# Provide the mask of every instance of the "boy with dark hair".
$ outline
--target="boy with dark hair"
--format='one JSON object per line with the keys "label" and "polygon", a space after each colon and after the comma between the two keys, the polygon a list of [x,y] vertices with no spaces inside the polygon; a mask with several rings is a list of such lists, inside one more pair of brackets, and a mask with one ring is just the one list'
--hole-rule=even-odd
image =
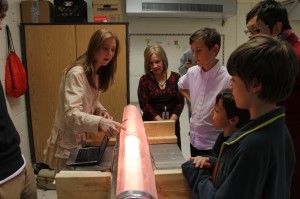
{"label": "boy with dark hair", "polygon": [[[273,0],[266,0],[258,3],[250,10],[246,16],[246,23],[248,30],[245,31],[245,35],[246,34],[250,37],[259,33],[277,36],[284,37],[289,35],[281,35],[283,34],[287,34],[286,30],[291,30],[291,27],[289,23],[288,14],[286,8],[281,4],[280,3]],[[259,24],[259,22],[263,23],[264,24]]]}
{"label": "boy with dark hair", "polygon": [[193,197],[205,199],[211,198],[228,199],[289,199],[292,176],[295,164],[295,153],[289,131],[285,123],[285,108],[276,106],[277,102],[285,99],[290,95],[295,78],[298,71],[298,59],[292,47],[285,42],[269,36],[260,35],[252,38],[247,42],[238,47],[230,56],[227,65],[228,72],[232,77],[232,81],[231,85],[234,98],[236,102],[236,106],[243,109],[248,109],[250,113],[250,122],[233,134],[222,146],[216,166],[211,176],[207,168],[201,169],[195,168],[192,162],[183,166],[183,171],[189,174],[189,182],[193,190]]}
{"label": "boy with dark hair", "polygon": [[[298,60],[300,60],[300,43],[299,39],[295,33],[293,32],[288,19],[288,13],[285,7],[279,2],[272,0],[263,0],[265,1],[258,2],[249,12],[246,17],[246,24],[248,29],[244,32],[250,37],[257,34],[261,34],[272,35],[286,41],[292,45],[298,57]],[[296,162],[295,171],[293,177],[291,191],[291,199],[300,199],[300,189],[298,188],[300,183],[300,138],[299,127],[300,97],[300,77],[299,72],[296,79],[294,85],[293,90],[289,98],[277,104],[286,107],[286,123],[289,129],[295,149],[296,155]]]}
{"label": "boy with dark hair", "polygon": [[[212,156],[218,157],[222,144],[228,140],[233,133],[249,122],[249,111],[245,109],[240,109],[236,107],[236,104],[234,99],[230,88],[222,90],[216,97],[214,107],[211,112],[212,124],[215,127],[223,129],[223,131],[218,137],[212,149]],[[202,156],[190,157],[196,167],[203,168],[201,167],[213,168],[216,162],[217,161],[211,162],[208,157]]]}
{"label": "boy with dark hair", "polygon": [[189,42],[197,65],[191,67],[184,76],[181,77],[178,82],[178,88],[181,93],[191,104],[192,115],[190,119],[190,148],[191,156],[193,157],[201,155],[211,155],[211,150],[218,136],[221,132],[221,129],[213,127],[211,123],[210,112],[214,104],[215,96],[223,89],[229,87],[231,77],[230,76],[225,68],[216,57],[219,52],[221,43],[221,35],[213,28],[204,28],[196,31],[190,36],[190,40]]}

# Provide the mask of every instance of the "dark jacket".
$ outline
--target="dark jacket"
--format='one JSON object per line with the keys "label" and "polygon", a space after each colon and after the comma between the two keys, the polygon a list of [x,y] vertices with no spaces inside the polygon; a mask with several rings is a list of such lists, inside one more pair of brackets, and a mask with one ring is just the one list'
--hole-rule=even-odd
{"label": "dark jacket", "polygon": [[[291,94],[287,99],[280,103],[278,105],[285,106],[287,110],[286,113],[286,123],[288,127],[295,147],[296,155],[297,163],[296,161],[295,171],[294,173],[291,192],[292,192],[291,198],[295,199],[299,199],[300,197],[300,191],[299,187],[300,181],[300,135],[299,122],[300,102],[299,104],[300,96],[300,75],[298,72],[298,74],[295,81],[293,90]],[[284,31],[284,32],[281,36],[285,40],[292,45],[298,57],[298,58],[300,62],[300,43],[299,39],[291,29],[289,29]],[[300,72],[300,67],[299,70]]]}
{"label": "dark jacket", "polygon": [[14,173],[24,165],[24,161],[21,154],[21,150],[19,146],[20,144],[20,137],[11,119],[7,110],[5,98],[1,82],[0,85],[0,181],[4,180],[6,178]]}
{"label": "dark jacket", "polygon": [[193,198],[206,199],[212,198],[221,199],[290,199],[290,189],[293,171],[295,163],[295,153],[291,138],[285,122],[285,108],[280,107],[252,121],[231,136],[223,145],[221,149],[217,165],[217,169],[213,180],[211,180],[211,176],[208,169],[197,169],[193,166],[191,161],[182,165],[184,175],[186,176],[191,186],[193,194]]}

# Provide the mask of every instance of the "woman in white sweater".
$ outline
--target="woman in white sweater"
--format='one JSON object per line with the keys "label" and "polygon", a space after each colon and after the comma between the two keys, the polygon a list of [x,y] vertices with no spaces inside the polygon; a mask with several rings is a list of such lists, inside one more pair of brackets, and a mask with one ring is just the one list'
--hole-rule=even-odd
{"label": "woman in white sweater", "polygon": [[63,169],[67,169],[66,162],[72,149],[80,148],[86,137],[86,133],[94,133],[103,132],[110,137],[118,133],[121,128],[124,129],[119,122],[113,121],[112,117],[102,105],[99,101],[99,93],[107,90],[111,84],[114,78],[117,66],[117,56],[119,49],[119,41],[117,35],[109,30],[101,29],[95,32],[91,38],[86,52],[67,68],[63,77],[60,85],[58,105],[56,112],[54,124],[44,152],[45,157],[44,162],[57,172]]}

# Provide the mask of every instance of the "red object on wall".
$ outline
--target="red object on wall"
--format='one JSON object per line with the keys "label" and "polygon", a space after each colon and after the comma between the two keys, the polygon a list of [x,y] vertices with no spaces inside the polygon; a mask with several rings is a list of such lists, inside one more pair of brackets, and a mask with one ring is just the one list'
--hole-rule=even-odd
{"label": "red object on wall", "polygon": [[108,22],[108,20],[107,16],[94,16],[94,22]]}
{"label": "red object on wall", "polygon": [[15,52],[15,51],[12,38],[9,28],[7,24],[6,29],[8,41],[8,48],[9,54],[6,61],[5,78],[5,82],[6,94],[9,96],[14,97],[18,97],[24,94],[27,90],[27,77],[25,69],[23,64],[20,59]]}

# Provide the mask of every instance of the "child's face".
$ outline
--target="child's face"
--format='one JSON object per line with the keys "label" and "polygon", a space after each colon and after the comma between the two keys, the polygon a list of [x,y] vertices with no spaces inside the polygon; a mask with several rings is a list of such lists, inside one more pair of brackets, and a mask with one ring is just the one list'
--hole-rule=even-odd
{"label": "child's face", "polygon": [[[193,42],[191,45],[191,47],[195,61],[199,66],[204,67],[205,70],[207,66],[214,66],[215,64],[216,55],[217,55],[216,49],[214,46],[210,51],[208,48],[202,40],[200,40]],[[210,69],[209,67],[208,69]]]}
{"label": "child's face", "polygon": [[151,56],[149,61],[150,69],[154,74],[159,75],[163,73],[164,65],[163,66],[163,62],[154,52]]}
{"label": "child's face", "polygon": [[215,103],[213,108],[210,113],[210,114],[212,121],[213,126],[219,128],[224,128],[228,126],[229,124],[229,120],[227,116],[226,111],[223,105],[223,100],[221,99],[217,102],[219,103]]}
{"label": "child's face", "polygon": [[242,79],[236,75],[232,75],[231,84],[232,93],[234,97],[236,104],[237,107],[241,109],[249,109],[250,104],[253,99],[253,95],[250,93],[246,87],[246,86]]}

